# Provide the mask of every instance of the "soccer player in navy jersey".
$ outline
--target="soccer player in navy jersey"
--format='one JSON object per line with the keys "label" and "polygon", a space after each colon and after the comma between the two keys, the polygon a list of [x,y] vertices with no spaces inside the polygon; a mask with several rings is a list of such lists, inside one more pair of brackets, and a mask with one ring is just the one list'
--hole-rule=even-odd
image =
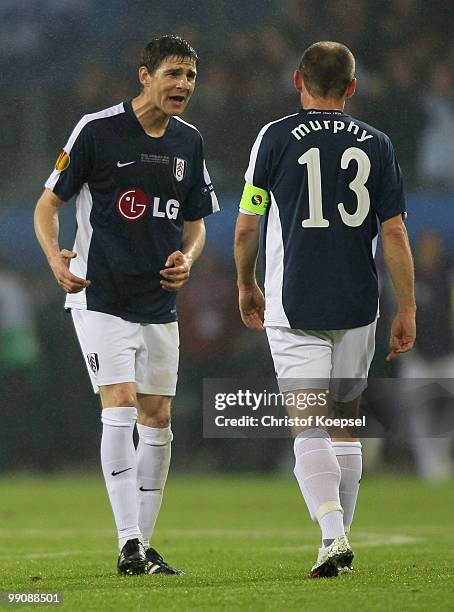
{"label": "soccer player in navy jersey", "polygon": [[[266,331],[281,391],[286,394],[288,415],[308,417],[308,412],[299,415],[291,398],[301,390],[313,390],[319,400],[311,417],[326,416],[324,405],[356,415],[374,351],[374,338],[378,307],[378,285],[374,259],[379,224],[384,257],[397,297],[398,311],[392,324],[389,360],[413,348],[416,333],[413,262],[403,219],[406,214],[401,173],[391,142],[385,134],[344,112],[345,101],[354,94],[356,86],[354,57],[348,48],[338,43],[325,41],[313,44],[304,53],[293,78],[303,106],[298,112],[267,124],[260,132],[252,148],[235,234],[235,255],[238,275],[239,303],[242,320],[248,328]],[[313,520],[318,521],[322,532],[322,545],[310,575],[314,577],[330,577],[350,568],[353,555],[347,536],[353,517],[362,471],[361,442],[348,431],[339,430],[332,437],[322,421],[318,427],[310,424],[294,427],[295,475]],[[264,215],[263,248],[265,259],[265,298],[257,284],[255,270],[259,245],[260,223]],[[323,391],[334,389],[334,404]]]}
{"label": "soccer player in navy jersey", "polygon": [[[70,310],[95,393],[99,391],[102,407],[101,463],[119,537],[118,571],[125,574],[158,573],[177,574],[182,572],[169,566],[149,543],[158,515],[170,462],[172,434],[170,423],[171,401],[176,389],[179,349],[175,294],[188,280],[191,267],[202,252],[205,239],[204,217],[219,209],[204,159],[202,138],[197,129],[180,118],[187,106],[195,87],[198,58],[194,49],[182,38],[168,35],[153,39],[142,51],[138,74],[142,89],[134,99],[83,117],[75,127],[60,155],[37,204],[35,214],[36,235],[57,281],[67,294],[65,306]],[[59,246],[58,215],[61,204],[74,195],[76,199],[77,233],[72,251]],[[134,448],[133,433],[136,422],[139,436],[138,448]]]}

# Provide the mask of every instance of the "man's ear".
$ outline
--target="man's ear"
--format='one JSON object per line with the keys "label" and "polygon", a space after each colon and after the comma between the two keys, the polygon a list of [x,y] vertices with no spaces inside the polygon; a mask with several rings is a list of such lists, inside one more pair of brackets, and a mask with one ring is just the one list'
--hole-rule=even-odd
{"label": "man's ear", "polygon": [[302,91],[303,85],[303,81],[301,73],[299,69],[295,69],[293,77],[294,81],[294,85],[297,91],[301,93]]}
{"label": "man's ear", "polygon": [[150,81],[151,77],[151,76],[147,67],[145,66],[140,66],[139,69],[138,74],[140,83],[144,86],[148,85]]}
{"label": "man's ear", "polygon": [[348,85],[346,91],[346,97],[349,98],[353,96],[356,90],[357,81],[355,77]]}

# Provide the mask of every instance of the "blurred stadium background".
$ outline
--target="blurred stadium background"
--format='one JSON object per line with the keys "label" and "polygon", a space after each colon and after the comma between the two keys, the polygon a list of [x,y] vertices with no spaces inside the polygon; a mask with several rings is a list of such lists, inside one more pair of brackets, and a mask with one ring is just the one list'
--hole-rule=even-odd
{"label": "blurred stadium background", "polygon": [[[0,63],[3,77],[0,152],[2,182],[0,186],[0,375],[4,395],[0,436],[0,472],[98,471],[100,424],[97,398],[93,396],[69,317],[62,308],[63,299],[33,236],[32,215],[34,204],[65,140],[80,116],[133,97],[138,91],[136,68],[139,51],[150,38],[165,33],[181,34],[191,42],[200,55],[198,86],[186,119],[199,127],[205,139],[207,162],[223,211],[207,221],[208,244],[179,300],[182,353],[179,390],[175,404],[173,470],[201,472],[290,472],[292,456],[289,440],[202,440],[201,394],[203,377],[273,376],[273,368],[264,336],[245,330],[238,315],[232,253],[233,226],[251,144],[262,124],[298,109],[298,99],[292,85],[292,73],[304,48],[316,40],[331,39],[346,43],[357,57],[358,92],[346,110],[386,132],[392,138],[405,176],[409,215],[408,226],[417,262],[419,313],[418,364],[435,373],[441,363],[447,372],[454,362],[453,310],[454,306],[454,51],[452,3],[447,0],[389,0],[340,2],[319,0],[202,0],[134,0],[1,0],[0,5]],[[428,441],[422,450],[405,436],[389,430],[380,441],[368,441],[365,462],[373,469],[416,473],[430,480],[451,477],[450,440]],[[372,376],[399,376],[406,365],[385,365],[387,337],[393,306],[387,279],[383,277],[382,309]],[[74,229],[73,204],[68,202],[62,213],[62,246],[71,247]],[[407,375],[416,366],[409,362]]]}

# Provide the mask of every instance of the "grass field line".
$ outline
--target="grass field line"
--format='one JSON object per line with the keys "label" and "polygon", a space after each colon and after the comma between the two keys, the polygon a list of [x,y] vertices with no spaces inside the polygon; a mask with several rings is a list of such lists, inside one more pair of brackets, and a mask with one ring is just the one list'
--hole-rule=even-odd
{"label": "grass field line", "polygon": [[[410,545],[422,542],[424,538],[417,538],[400,534],[394,534],[390,535],[361,532],[357,534],[352,542],[354,548],[370,548],[382,546],[393,546]],[[94,550],[86,549],[84,550],[72,550],[36,553],[29,553],[13,555],[0,555],[0,561],[23,559],[31,560],[51,558],[72,557],[84,555],[91,556],[110,555],[112,551],[104,550]],[[311,551],[314,549],[314,544],[290,545],[270,546],[269,549],[284,552]],[[230,530],[224,530],[227,538]],[[288,535],[287,531],[284,535]]]}
{"label": "grass field line", "polygon": [[[417,544],[423,542],[425,538],[417,538],[399,534],[387,535],[382,534],[375,537],[369,537],[362,539],[357,535],[350,540],[352,545],[353,549],[360,548],[371,548],[385,546],[397,546]],[[298,552],[311,550],[315,549],[313,545],[305,544],[301,545],[295,544],[296,545],[270,546],[270,550],[285,552]]]}
{"label": "grass field line", "polygon": [[[307,539],[307,531],[299,529],[277,528],[208,528],[193,529],[187,528],[165,528],[157,532],[160,538],[168,537],[196,539],[221,538],[265,538],[292,538]],[[113,528],[87,528],[70,529],[66,528],[34,528],[0,529],[0,538],[32,538],[53,537],[59,539],[63,537],[91,536],[106,537],[112,537],[114,532]],[[360,530],[353,533],[353,540],[360,542],[378,542],[380,543],[385,542],[395,544],[421,542],[421,538],[400,534],[378,533]]]}
{"label": "grass field line", "polygon": [[112,536],[113,528],[63,528],[28,528],[6,529],[0,529],[0,538],[11,537],[19,538],[48,537],[62,538],[63,537],[76,537],[81,535],[102,536]]}
{"label": "grass field line", "polygon": [[[57,558],[63,557],[84,555],[87,551],[74,550],[76,551],[43,552],[41,553],[27,553],[15,555],[0,555],[0,560],[14,560],[21,559],[32,560],[36,559]],[[99,554],[93,551],[93,553],[89,552],[92,554]]]}

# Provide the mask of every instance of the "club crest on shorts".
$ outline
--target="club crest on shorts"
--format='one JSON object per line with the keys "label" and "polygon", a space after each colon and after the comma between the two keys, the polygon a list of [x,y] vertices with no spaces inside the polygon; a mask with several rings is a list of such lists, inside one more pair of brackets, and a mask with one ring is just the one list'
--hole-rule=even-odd
{"label": "club crest on shorts", "polygon": [[87,358],[88,364],[90,368],[95,375],[98,373],[99,369],[99,365],[98,354],[96,353],[89,353],[91,354],[87,354]]}
{"label": "club crest on shorts", "polygon": [[174,159],[173,171],[174,169],[174,175],[177,181],[182,181],[185,175],[186,167],[186,161],[180,158],[176,157]]}

